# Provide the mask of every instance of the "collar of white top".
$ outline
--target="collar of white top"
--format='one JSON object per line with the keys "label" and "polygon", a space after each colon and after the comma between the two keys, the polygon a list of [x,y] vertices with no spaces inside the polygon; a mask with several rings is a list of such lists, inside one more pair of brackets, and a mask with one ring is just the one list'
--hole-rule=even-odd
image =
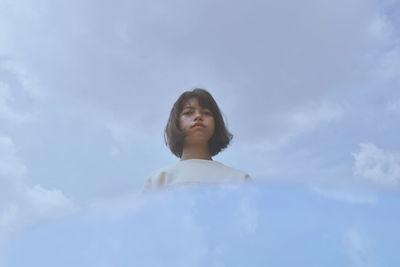
{"label": "collar of white top", "polygon": [[191,161],[206,162],[211,162],[220,163],[217,161],[212,160],[200,159],[194,159],[196,158],[192,159],[181,160],[178,162],[187,162]]}

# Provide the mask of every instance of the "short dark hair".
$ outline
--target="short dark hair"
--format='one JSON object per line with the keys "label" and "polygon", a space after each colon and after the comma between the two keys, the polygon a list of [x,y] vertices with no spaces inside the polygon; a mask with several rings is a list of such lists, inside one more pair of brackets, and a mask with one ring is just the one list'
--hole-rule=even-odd
{"label": "short dark hair", "polygon": [[170,149],[173,154],[181,159],[184,142],[186,135],[179,127],[179,119],[184,105],[190,98],[196,98],[201,106],[210,110],[213,115],[215,124],[213,135],[208,142],[210,156],[214,156],[227,147],[234,136],[228,131],[220,110],[217,104],[211,94],[206,89],[197,88],[196,89],[182,93],[173,106],[171,110],[167,125],[166,126],[164,134],[164,139],[166,144]]}

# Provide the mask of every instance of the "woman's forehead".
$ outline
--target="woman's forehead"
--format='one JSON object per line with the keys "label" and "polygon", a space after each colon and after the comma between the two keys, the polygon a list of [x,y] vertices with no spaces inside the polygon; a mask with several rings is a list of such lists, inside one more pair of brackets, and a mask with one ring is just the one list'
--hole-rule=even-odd
{"label": "woman's forehead", "polygon": [[204,109],[208,108],[203,106],[204,105],[201,105],[197,98],[193,98],[195,97],[191,98],[190,98],[183,102],[182,107],[182,109],[189,108],[200,108]]}

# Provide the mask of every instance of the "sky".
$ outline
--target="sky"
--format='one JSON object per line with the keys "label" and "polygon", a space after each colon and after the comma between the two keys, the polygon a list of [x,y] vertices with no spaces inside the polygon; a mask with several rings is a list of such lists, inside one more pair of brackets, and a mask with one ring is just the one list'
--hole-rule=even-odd
{"label": "sky", "polygon": [[[321,228],[308,232],[305,219],[294,212],[298,209],[314,214],[333,233],[340,230],[353,246],[342,247],[348,253],[343,259],[348,266],[393,266],[399,261],[392,245],[400,240],[395,224],[400,221],[398,210],[400,178],[400,142],[398,137],[400,112],[400,2],[393,0],[283,1],[159,1],[62,1],[0,0],[0,267],[8,262],[20,267],[15,255],[33,248],[15,245],[16,240],[29,244],[70,227],[78,237],[90,223],[113,230],[112,225],[103,226],[92,213],[97,204],[109,211],[134,204],[145,179],[153,170],[172,164],[178,160],[164,144],[163,132],[172,105],[182,92],[199,87],[207,89],[215,98],[234,137],[230,146],[213,159],[247,172],[263,189],[253,208],[260,214],[258,226],[262,224],[267,216],[279,216],[281,207],[287,207],[303,225],[304,234],[321,233]],[[326,204],[327,209],[333,205],[333,216],[349,216],[346,227],[330,225],[322,208],[308,210],[301,203],[311,198]],[[290,204],[272,189],[278,184],[287,186],[279,191],[284,196],[292,193],[298,197],[300,204]],[[370,247],[376,249],[376,258],[366,259],[350,251]],[[126,227],[130,220],[143,215],[140,210],[128,214],[120,223]],[[230,255],[236,255],[233,249],[227,251],[214,265],[223,267]],[[203,247],[207,248],[216,232],[203,231]],[[251,242],[258,242],[270,233],[261,226]],[[204,254],[198,254],[195,258],[186,261],[201,265]],[[276,205],[267,204],[270,194],[277,196]],[[241,204],[225,204],[232,207],[232,214],[241,209]],[[187,212],[176,210],[176,218],[186,218]],[[328,255],[335,250],[330,246],[319,249]],[[92,243],[88,235],[82,235],[82,244]],[[201,218],[212,217],[216,211],[211,211]],[[378,234],[384,224],[389,231]],[[384,214],[381,221],[369,219]],[[278,232],[290,239],[282,227]],[[52,255],[50,246],[47,251],[37,252]],[[172,238],[174,230],[162,240]],[[201,205],[201,196],[193,202]],[[103,246],[92,251],[107,250]],[[281,237],[277,234],[272,237],[275,241]],[[140,222],[138,230],[147,224]],[[266,212],[262,203],[271,209]],[[119,232],[114,238],[123,238]],[[229,239],[229,232],[222,232]]]}

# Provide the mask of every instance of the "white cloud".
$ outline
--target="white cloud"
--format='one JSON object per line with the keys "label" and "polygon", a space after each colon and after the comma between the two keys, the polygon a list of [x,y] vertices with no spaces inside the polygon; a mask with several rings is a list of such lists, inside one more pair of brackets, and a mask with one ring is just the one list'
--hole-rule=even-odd
{"label": "white cloud", "polygon": [[1,81],[0,82],[0,122],[4,123],[8,123],[19,124],[24,122],[28,119],[29,115],[28,113],[24,112],[20,112],[13,109],[11,104],[15,100],[12,95],[10,91],[10,89],[8,85]]}
{"label": "white cloud", "polygon": [[38,217],[50,217],[63,215],[67,212],[72,211],[75,207],[71,200],[64,196],[61,190],[53,189],[51,190],[44,188],[40,185],[36,185],[32,187],[27,186],[25,191],[26,197],[31,201],[31,205],[34,211],[35,210]]}
{"label": "white cloud", "polygon": [[0,241],[4,236],[39,220],[52,217],[59,216],[72,211],[76,208],[74,203],[69,199],[59,190],[53,189],[47,189],[38,184],[33,186],[30,185],[28,179],[28,170],[23,161],[19,155],[19,148],[14,142],[11,134],[6,134],[6,130],[21,128],[33,120],[32,111],[32,107],[36,104],[35,100],[39,100],[43,95],[32,78],[25,74],[24,70],[9,60],[0,59]]}
{"label": "white cloud", "polygon": [[[9,136],[0,135],[0,157],[1,159],[0,164],[0,168],[2,177],[14,177],[13,180],[11,181],[15,181],[14,179],[18,179],[18,181],[22,177],[26,175],[26,168],[16,154],[16,149],[12,140]],[[12,180],[2,180],[0,181],[10,181]]]}
{"label": "white cloud", "polygon": [[389,186],[398,186],[400,183],[400,153],[396,152],[387,151],[378,147],[371,143],[361,143],[360,146],[361,148],[359,152],[353,153],[354,161],[354,173],[356,176],[378,185]]}
{"label": "white cloud", "polygon": [[27,169],[17,154],[16,148],[10,137],[0,135],[0,242],[3,237],[24,227],[39,220],[59,216],[71,212],[76,209],[75,204],[58,190],[52,190],[46,189],[39,185],[30,186],[26,183],[25,179],[27,175]]}
{"label": "white cloud", "polygon": [[39,101],[44,100],[45,96],[44,92],[39,87],[35,78],[26,72],[23,67],[19,66],[15,60],[0,58],[0,130],[4,130],[8,126],[20,126],[33,120],[34,104]]}

